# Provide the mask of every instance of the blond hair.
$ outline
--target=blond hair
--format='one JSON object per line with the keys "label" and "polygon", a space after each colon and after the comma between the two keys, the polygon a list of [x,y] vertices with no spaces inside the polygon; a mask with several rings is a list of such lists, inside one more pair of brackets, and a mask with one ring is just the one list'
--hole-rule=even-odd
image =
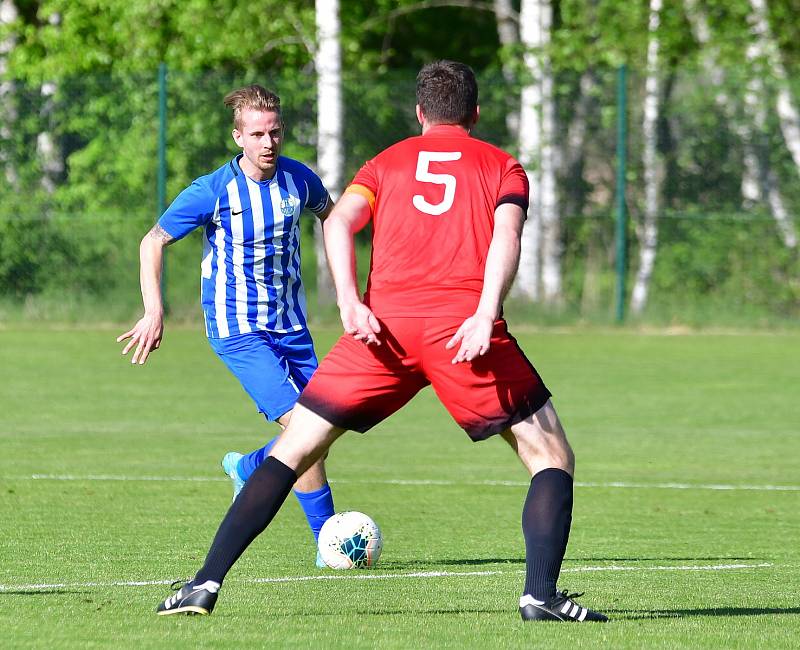
{"label": "blond hair", "polygon": [[249,109],[265,112],[274,112],[281,118],[281,112],[280,99],[278,95],[260,85],[253,84],[232,91],[226,95],[223,101],[225,106],[233,110],[233,119],[235,128],[240,129],[242,125],[241,115],[244,110]]}

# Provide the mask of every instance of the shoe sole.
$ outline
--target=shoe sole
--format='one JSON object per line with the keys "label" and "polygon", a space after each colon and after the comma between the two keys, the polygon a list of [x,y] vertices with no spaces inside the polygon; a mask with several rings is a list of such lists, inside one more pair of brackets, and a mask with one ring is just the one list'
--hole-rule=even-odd
{"label": "shoe sole", "polygon": [[173,609],[160,611],[156,613],[161,616],[176,614],[197,615],[210,615],[210,610],[197,606],[185,606],[183,607],[178,607]]}

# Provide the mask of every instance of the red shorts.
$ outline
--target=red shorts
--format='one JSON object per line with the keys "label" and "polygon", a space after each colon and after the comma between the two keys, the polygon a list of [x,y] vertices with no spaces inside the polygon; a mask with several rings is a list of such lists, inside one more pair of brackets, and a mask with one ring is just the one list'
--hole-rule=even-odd
{"label": "red shorts", "polygon": [[440,400],[459,425],[476,441],[504,431],[540,409],[551,396],[537,372],[508,331],[504,320],[495,321],[489,352],[469,362],[451,364],[458,348],[449,350],[444,347],[464,321],[453,317],[407,318],[391,318],[381,319],[380,346],[367,345],[347,335],[341,337],[324,359],[297,401],[337,427],[364,432],[401,408],[422,388],[431,384]]}

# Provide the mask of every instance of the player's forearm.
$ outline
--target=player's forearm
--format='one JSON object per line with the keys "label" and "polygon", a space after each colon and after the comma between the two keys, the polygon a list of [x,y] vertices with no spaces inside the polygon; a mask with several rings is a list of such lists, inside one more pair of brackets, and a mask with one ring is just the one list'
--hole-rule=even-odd
{"label": "player's forearm", "polygon": [[341,221],[327,219],[324,223],[324,234],[326,254],[336,292],[337,302],[340,306],[346,302],[360,299],[357,283],[355,250],[353,234],[347,224]]}
{"label": "player's forearm", "polygon": [[140,283],[145,313],[151,315],[163,315],[163,306],[161,285],[163,262],[163,252],[164,244],[147,234],[140,244]]}
{"label": "player's forearm", "polygon": [[363,196],[346,192],[339,200],[329,216],[323,223],[323,228],[326,252],[337,295],[337,303],[340,307],[344,304],[360,300],[356,270],[356,262],[354,242],[354,235],[367,224],[371,216],[370,204]]}
{"label": "player's forearm", "polygon": [[507,295],[517,271],[520,254],[520,238],[512,229],[503,228],[495,231],[487,256],[483,286],[477,312],[495,319],[499,317],[503,301]]}

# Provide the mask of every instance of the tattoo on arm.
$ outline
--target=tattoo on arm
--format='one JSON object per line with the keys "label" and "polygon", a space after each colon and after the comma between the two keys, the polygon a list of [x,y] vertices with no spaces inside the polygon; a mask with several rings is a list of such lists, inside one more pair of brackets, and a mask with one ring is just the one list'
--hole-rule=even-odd
{"label": "tattoo on arm", "polygon": [[149,232],[149,236],[162,242],[163,246],[168,246],[176,240],[164,230],[159,224],[155,224]]}

